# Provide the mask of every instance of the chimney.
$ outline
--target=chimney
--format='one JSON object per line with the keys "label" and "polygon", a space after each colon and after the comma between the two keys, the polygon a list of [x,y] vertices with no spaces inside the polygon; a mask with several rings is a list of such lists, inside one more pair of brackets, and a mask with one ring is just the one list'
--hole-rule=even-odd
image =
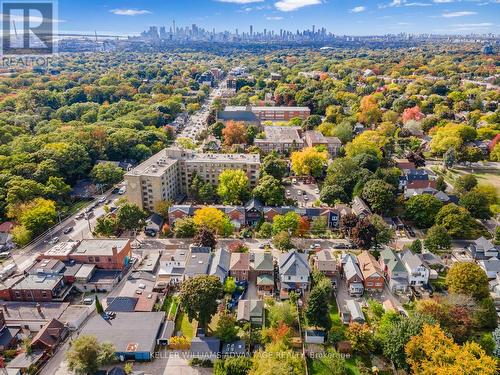
{"label": "chimney", "polygon": [[36,306],[35,306],[39,314],[42,315],[42,312],[40,303],[36,303]]}
{"label": "chimney", "polygon": [[3,307],[3,311],[4,311],[6,316],[9,316],[10,315],[8,309],[7,305],[5,304],[3,304],[2,307]]}
{"label": "chimney", "polygon": [[117,256],[117,248],[118,247],[114,246],[112,248],[112,254],[114,258]]}

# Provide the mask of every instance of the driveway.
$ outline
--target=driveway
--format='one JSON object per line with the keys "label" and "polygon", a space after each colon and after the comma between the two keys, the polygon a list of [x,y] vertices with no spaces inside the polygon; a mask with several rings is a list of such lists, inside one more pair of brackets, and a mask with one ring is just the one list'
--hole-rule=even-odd
{"label": "driveway", "polygon": [[[213,374],[213,369],[207,368],[190,367],[188,363],[188,359],[177,355],[173,352],[169,352],[170,355],[168,356],[166,366],[164,369],[163,375],[206,375]],[[153,374],[160,374],[160,372],[150,372]]]}
{"label": "driveway", "polygon": [[317,184],[307,184],[300,182],[295,183],[285,189],[291,192],[287,194],[287,198],[293,199],[297,201],[299,207],[313,207],[314,202],[319,199],[320,194],[316,192],[318,188]]}

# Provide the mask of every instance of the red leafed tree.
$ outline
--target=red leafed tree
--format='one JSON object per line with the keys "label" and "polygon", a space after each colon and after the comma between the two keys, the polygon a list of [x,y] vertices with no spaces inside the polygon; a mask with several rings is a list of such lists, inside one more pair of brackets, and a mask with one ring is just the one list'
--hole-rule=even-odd
{"label": "red leafed tree", "polygon": [[423,113],[420,110],[419,106],[413,106],[415,107],[405,109],[402,115],[402,119],[404,123],[405,123],[411,120],[419,121],[423,119],[425,117]]}
{"label": "red leafed tree", "polygon": [[301,217],[299,223],[297,230],[297,232],[298,236],[302,237],[303,236],[308,232],[310,228],[310,224],[308,219],[304,217]]}

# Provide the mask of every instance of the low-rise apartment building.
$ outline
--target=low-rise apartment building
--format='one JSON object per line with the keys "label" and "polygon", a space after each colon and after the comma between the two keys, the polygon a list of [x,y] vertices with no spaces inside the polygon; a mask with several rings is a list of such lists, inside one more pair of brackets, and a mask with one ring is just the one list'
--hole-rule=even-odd
{"label": "low-rise apartment building", "polygon": [[195,174],[199,176],[206,182],[216,185],[221,172],[227,169],[236,169],[243,170],[247,175],[252,187],[256,186],[259,176],[260,158],[259,154],[219,154],[201,153],[176,147],[169,147],[154,155],[129,172],[125,174],[124,178],[127,185],[126,197],[131,202],[144,209],[153,211],[156,204],[163,200],[174,200],[182,195],[188,195],[191,181]]}
{"label": "low-rise apartment building", "polygon": [[311,112],[308,107],[295,107],[273,106],[251,106],[247,107],[243,106],[227,106],[224,111],[250,111],[254,113],[261,121],[286,121],[290,120],[294,118],[300,118],[304,120],[308,118]]}

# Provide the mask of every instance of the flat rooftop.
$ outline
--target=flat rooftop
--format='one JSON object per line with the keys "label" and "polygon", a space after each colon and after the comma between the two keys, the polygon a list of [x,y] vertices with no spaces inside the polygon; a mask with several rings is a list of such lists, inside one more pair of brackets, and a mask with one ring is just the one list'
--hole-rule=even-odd
{"label": "flat rooftop", "polygon": [[22,289],[33,290],[52,290],[63,278],[63,276],[57,276],[41,274],[34,275],[26,275],[24,279],[23,279],[12,288],[16,290]]}
{"label": "flat rooftop", "polygon": [[173,165],[178,161],[166,155],[165,149],[164,149],[149,158],[125,174],[125,176],[149,176],[156,177],[161,176]]}
{"label": "flat rooftop", "polygon": [[193,153],[190,158],[187,159],[187,162],[193,161],[194,162],[201,162],[212,163],[216,162],[227,163],[232,163],[230,162],[239,163],[243,162],[246,163],[260,163],[260,154],[223,154],[201,153]]}
{"label": "flat rooftop", "polygon": [[96,337],[99,342],[110,342],[114,344],[117,352],[150,352],[154,351],[157,337],[165,317],[165,312],[118,312],[113,320],[106,321],[99,315],[93,316],[82,329],[82,335],[92,335]]}
{"label": "flat rooftop", "polygon": [[73,255],[105,256],[113,256],[113,248],[116,247],[118,253],[128,244],[130,240],[126,239],[86,239],[82,240],[80,244],[73,253]]}
{"label": "flat rooftop", "polygon": [[78,242],[60,242],[55,245],[51,248],[44,252],[43,255],[48,256],[61,257],[65,257],[69,256],[78,245]]}
{"label": "flat rooftop", "polygon": [[41,315],[38,310],[36,302],[0,302],[0,308],[3,312],[7,324],[12,325],[19,321],[31,321],[35,320],[48,321],[52,319],[52,318],[59,319],[60,317],[70,304],[66,302],[42,302],[38,303],[40,307]]}
{"label": "flat rooftop", "polygon": [[299,132],[301,129],[300,127],[290,126],[265,126],[264,130],[266,138],[263,140],[255,139],[256,142],[268,141],[272,142],[281,143],[290,143],[295,142],[298,144],[302,144],[303,142]]}

